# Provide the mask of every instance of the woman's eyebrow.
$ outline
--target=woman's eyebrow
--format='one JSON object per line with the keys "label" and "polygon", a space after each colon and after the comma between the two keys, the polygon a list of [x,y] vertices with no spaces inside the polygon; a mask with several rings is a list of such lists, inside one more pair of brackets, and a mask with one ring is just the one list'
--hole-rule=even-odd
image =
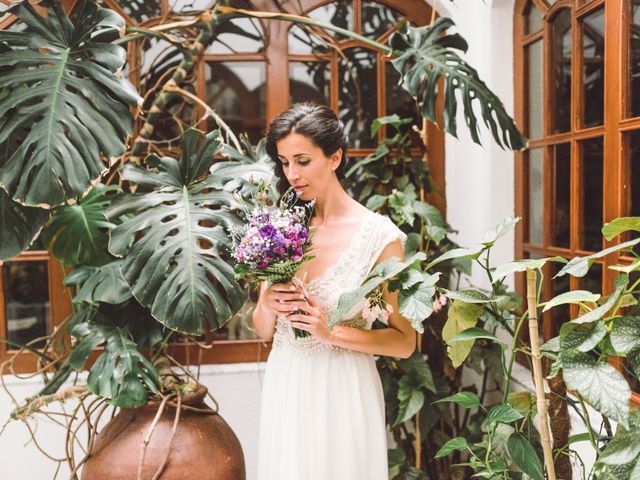
{"label": "woman's eyebrow", "polygon": [[[307,153],[298,153],[293,155],[293,158],[296,158],[302,156],[308,156],[311,154]],[[283,155],[278,155],[279,158],[283,160],[286,160],[286,157],[282,156]]]}

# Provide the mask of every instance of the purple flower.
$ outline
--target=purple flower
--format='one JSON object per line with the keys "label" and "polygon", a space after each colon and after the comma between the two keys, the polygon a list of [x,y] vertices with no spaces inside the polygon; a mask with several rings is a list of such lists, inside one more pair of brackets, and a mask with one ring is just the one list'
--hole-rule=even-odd
{"label": "purple flower", "polygon": [[270,239],[275,235],[277,234],[277,230],[274,226],[270,224],[266,224],[260,228],[260,235],[261,237]]}

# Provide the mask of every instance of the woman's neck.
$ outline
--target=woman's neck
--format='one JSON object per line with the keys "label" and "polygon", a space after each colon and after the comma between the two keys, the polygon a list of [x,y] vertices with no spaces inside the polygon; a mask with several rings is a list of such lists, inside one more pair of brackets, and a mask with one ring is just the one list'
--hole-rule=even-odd
{"label": "woman's neck", "polygon": [[344,216],[350,209],[353,201],[349,196],[341,185],[338,182],[336,186],[327,190],[322,197],[316,198],[316,202],[314,208],[313,223],[315,226],[327,224],[337,217]]}

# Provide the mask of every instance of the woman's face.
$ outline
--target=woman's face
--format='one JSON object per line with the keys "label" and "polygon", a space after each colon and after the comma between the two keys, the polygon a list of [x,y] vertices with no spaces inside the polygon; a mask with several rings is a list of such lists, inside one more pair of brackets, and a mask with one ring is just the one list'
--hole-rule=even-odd
{"label": "woman's face", "polygon": [[316,198],[323,198],[327,188],[331,186],[337,178],[335,172],[341,161],[342,152],[340,149],[329,157],[325,156],[323,151],[308,138],[298,133],[292,133],[275,143],[285,176],[289,183],[299,195],[301,199],[306,201]]}

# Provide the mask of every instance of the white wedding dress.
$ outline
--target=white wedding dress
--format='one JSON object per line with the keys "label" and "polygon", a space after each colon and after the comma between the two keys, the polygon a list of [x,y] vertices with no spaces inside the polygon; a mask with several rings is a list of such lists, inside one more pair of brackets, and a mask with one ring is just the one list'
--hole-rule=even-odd
{"label": "white wedding dress", "polygon": [[[381,382],[376,368],[374,356],[319,343],[312,337],[296,339],[288,322],[279,316],[263,382],[259,439],[258,480],[388,480],[388,474],[384,399]],[[330,317],[341,294],[359,287],[371,271],[385,246],[398,238],[404,242],[406,236],[386,217],[372,212],[366,214],[357,233],[336,264],[330,267],[322,276],[307,283],[307,288]],[[342,320],[341,324],[361,328],[372,328],[360,315],[362,304]]]}

